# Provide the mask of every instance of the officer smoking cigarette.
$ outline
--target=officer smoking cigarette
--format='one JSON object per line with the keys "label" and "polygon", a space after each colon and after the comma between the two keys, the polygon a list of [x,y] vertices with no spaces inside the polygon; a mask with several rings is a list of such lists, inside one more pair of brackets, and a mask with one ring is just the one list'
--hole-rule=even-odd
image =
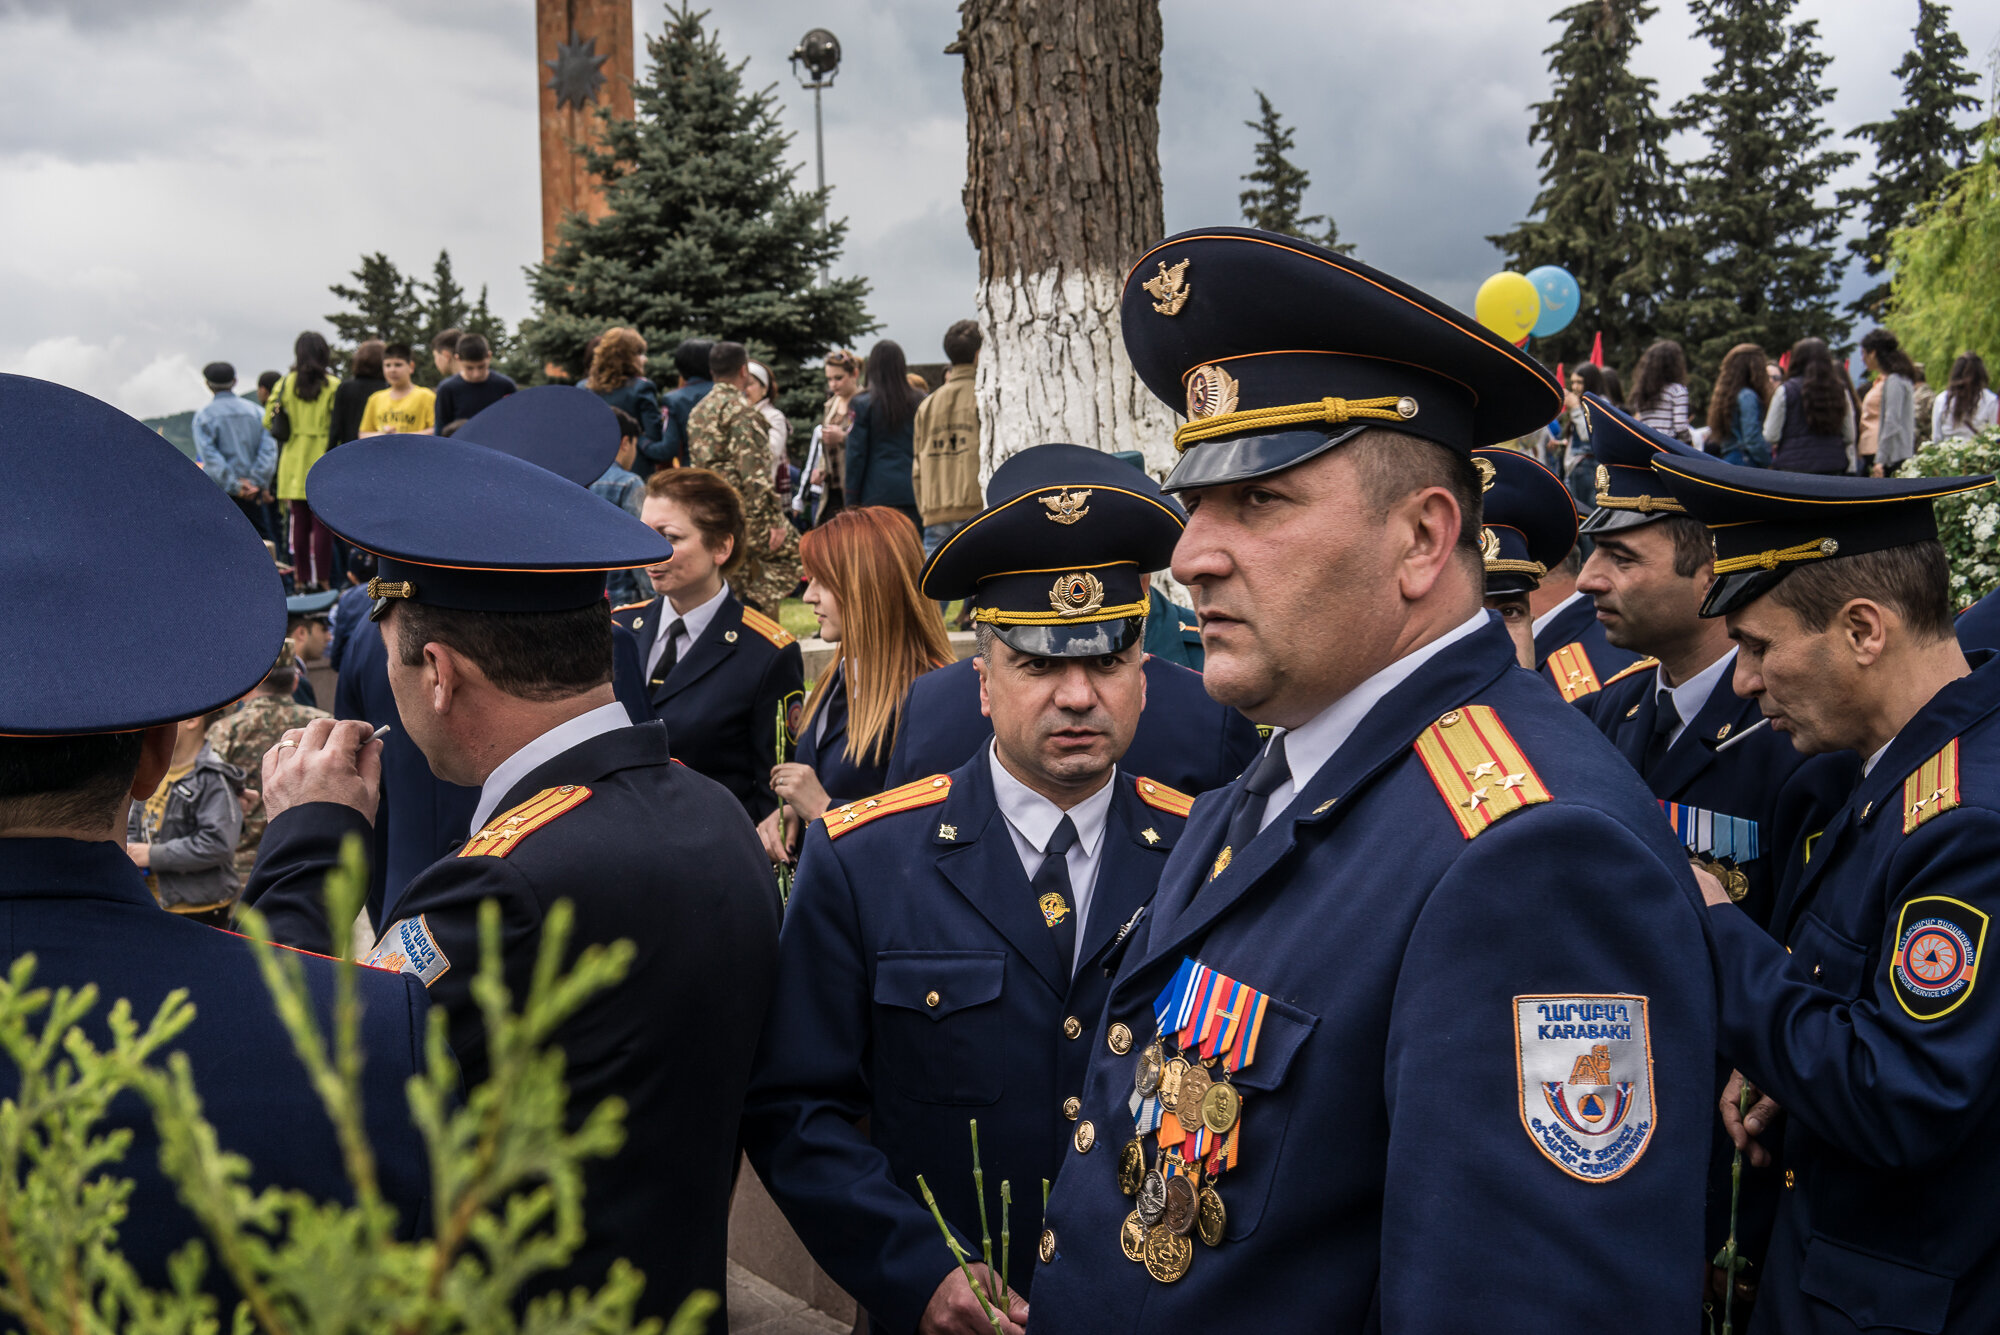
{"label": "officer smoking cigarette", "polygon": [[1770,718],[1766,717],[1716,746],[1714,750],[1718,753],[1729,749],[1751,735],[1768,726]]}

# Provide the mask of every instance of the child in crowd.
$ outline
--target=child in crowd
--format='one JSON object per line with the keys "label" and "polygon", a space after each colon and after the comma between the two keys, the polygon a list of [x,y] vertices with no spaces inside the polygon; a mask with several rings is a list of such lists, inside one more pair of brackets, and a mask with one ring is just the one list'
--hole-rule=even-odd
{"label": "child in crowd", "polygon": [[245,781],[243,771],[220,760],[206,741],[210,726],[230,711],[226,708],[180,722],[170,767],[155,792],[143,802],[131,804],[128,816],[127,852],[134,864],[147,872],[147,884],[160,904],[170,911],[224,927],[242,886],[235,867],[235,854],[244,818],[241,802]]}
{"label": "child in crowd", "polygon": [[393,342],[384,347],[382,370],[389,387],[371,394],[365,406],[360,433],[361,437],[397,433],[429,433],[433,431],[435,396],[433,391],[413,383],[414,361],[409,343]]}
{"label": "child in crowd", "polygon": [[[614,407],[612,411],[619,424],[620,444],[614,461],[591,486],[592,491],[638,517],[643,503],[646,483],[633,472],[641,428],[637,419],[625,410]],[[614,606],[650,599],[654,594],[643,570],[619,570],[610,572],[608,579],[608,592]]]}
{"label": "child in crowd", "polygon": [[491,370],[491,350],[486,340],[478,334],[466,334],[458,339],[456,349],[456,371],[437,386],[435,394],[434,421],[443,424],[470,417],[516,391],[516,384],[509,376]]}

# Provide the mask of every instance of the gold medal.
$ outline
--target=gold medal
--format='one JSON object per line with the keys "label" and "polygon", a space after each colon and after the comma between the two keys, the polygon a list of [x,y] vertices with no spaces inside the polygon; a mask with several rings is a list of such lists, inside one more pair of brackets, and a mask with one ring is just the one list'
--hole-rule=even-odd
{"label": "gold medal", "polygon": [[1197,1065],[1188,1068],[1178,1085],[1174,1114],[1184,1130],[1191,1133],[1200,1128],[1203,1123],[1203,1100],[1214,1082],[1204,1067]]}
{"label": "gold medal", "polygon": [[1154,1226],[1148,1232],[1144,1244],[1143,1259],[1150,1276],[1163,1283],[1175,1282],[1187,1273],[1193,1256],[1193,1244],[1189,1239],[1174,1233],[1163,1226]]}
{"label": "gold medal", "polygon": [[1186,1175],[1177,1175],[1166,1182],[1166,1202],[1161,1223],[1176,1235],[1186,1236],[1195,1225],[1197,1212],[1197,1192],[1191,1180]]}
{"label": "gold medal", "polygon": [[1171,1112],[1175,1109],[1182,1080],[1191,1068],[1183,1058],[1176,1056],[1166,1062],[1160,1079],[1157,1093],[1163,1108]]}
{"label": "gold medal", "polygon": [[1121,1228],[1121,1247],[1127,1258],[1135,1262],[1143,1262],[1147,1228],[1135,1210],[1126,1217]]}
{"label": "gold medal", "polygon": [[1164,1211],[1167,1195],[1167,1182],[1157,1167],[1145,1173],[1137,1197],[1136,1211],[1149,1228],[1158,1224]]}
{"label": "gold medal", "polygon": [[1211,1085],[1203,1096],[1200,1115],[1202,1124],[1211,1132],[1219,1136],[1227,1133],[1235,1124],[1239,1116],[1241,1100],[1232,1085],[1226,1082],[1218,1082]]}
{"label": "gold medal", "polygon": [[1138,1193],[1145,1171],[1143,1146],[1139,1140],[1135,1139],[1126,1143],[1121,1151],[1118,1169],[1118,1183],[1122,1193],[1131,1196]]}
{"label": "gold medal", "polygon": [[1135,1072],[1134,1087],[1142,1099],[1152,1097],[1160,1086],[1164,1062],[1163,1052],[1159,1043],[1155,1041],[1142,1050]]}
{"label": "gold medal", "polygon": [[1212,1186],[1200,1191],[1197,1203],[1197,1230],[1204,1243],[1212,1247],[1219,1246],[1223,1239],[1226,1227],[1226,1211],[1222,1198]]}

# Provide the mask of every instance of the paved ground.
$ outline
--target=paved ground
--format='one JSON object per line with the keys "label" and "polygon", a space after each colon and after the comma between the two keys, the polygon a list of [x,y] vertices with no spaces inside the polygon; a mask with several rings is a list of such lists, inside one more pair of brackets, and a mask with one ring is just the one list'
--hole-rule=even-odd
{"label": "paved ground", "polygon": [[850,1326],[812,1308],[757,1276],[732,1260],[728,1266],[729,1335],[848,1335]]}

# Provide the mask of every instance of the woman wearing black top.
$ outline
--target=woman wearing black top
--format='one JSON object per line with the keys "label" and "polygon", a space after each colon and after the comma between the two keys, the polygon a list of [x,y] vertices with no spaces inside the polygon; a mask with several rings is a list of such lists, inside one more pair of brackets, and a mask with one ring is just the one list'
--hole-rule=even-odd
{"label": "woman wearing black top", "polygon": [[921,531],[923,520],[916,505],[912,479],[914,415],[922,395],[908,383],[908,369],[902,348],[892,340],[882,340],[872,348],[866,363],[866,389],[852,400],[853,424],[845,437],[845,502],[849,507],[886,506],[902,512]]}
{"label": "woman wearing black top", "polygon": [[[389,387],[383,372],[384,341],[371,338],[360,343],[353,354],[350,375],[335,387],[329,422],[328,448],[332,449],[358,438],[367,400],[374,393]],[[342,587],[353,549],[335,534],[332,539],[335,587]]]}

